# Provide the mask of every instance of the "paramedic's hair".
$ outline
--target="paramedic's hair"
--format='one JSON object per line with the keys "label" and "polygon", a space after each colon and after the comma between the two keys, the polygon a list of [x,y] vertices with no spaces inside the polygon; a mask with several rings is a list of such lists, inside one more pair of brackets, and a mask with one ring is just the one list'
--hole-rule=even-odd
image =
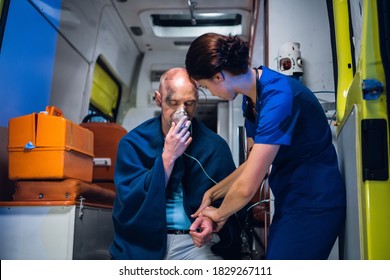
{"label": "paramedic's hair", "polygon": [[191,78],[196,80],[203,79],[208,79],[220,71],[225,70],[234,75],[244,74],[248,71],[249,61],[249,44],[237,36],[226,36],[214,33],[206,33],[195,39],[190,46],[186,56],[185,64],[187,71]]}

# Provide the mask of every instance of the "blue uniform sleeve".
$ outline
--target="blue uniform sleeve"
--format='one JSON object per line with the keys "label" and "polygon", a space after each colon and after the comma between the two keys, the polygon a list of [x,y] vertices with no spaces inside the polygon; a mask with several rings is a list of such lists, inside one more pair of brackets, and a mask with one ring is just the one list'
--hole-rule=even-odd
{"label": "blue uniform sleeve", "polygon": [[254,139],[254,143],[285,145],[290,145],[292,141],[292,136],[299,114],[299,108],[295,108],[293,102],[293,92],[286,79],[280,79],[277,83],[273,83],[266,86],[262,92],[261,100],[258,101],[259,115],[257,118],[257,124]]}

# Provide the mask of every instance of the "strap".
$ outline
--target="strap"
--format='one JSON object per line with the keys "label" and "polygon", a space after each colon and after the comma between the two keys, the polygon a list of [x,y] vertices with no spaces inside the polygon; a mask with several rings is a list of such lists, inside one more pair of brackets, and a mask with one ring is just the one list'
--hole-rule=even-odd
{"label": "strap", "polygon": [[168,229],[167,232],[167,234],[176,234],[174,235],[189,234],[190,232],[190,230],[178,230]]}

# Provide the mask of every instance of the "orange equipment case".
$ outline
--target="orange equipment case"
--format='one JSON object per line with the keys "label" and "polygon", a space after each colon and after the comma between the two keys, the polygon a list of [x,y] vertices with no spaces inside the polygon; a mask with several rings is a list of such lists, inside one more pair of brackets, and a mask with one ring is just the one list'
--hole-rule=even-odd
{"label": "orange equipment case", "polygon": [[92,181],[94,183],[110,189],[115,189],[114,184],[114,173],[119,142],[122,137],[127,134],[127,130],[119,124],[114,123],[92,122],[85,122],[80,124],[81,126],[90,130],[94,133],[94,158],[93,177]]}
{"label": "orange equipment case", "polygon": [[8,174],[10,180],[41,179],[59,179],[72,178],[92,182],[93,166],[93,133],[87,129],[64,118],[61,111],[54,107],[47,107],[45,112],[31,114],[10,119],[9,124],[9,138],[8,147],[9,167]]}

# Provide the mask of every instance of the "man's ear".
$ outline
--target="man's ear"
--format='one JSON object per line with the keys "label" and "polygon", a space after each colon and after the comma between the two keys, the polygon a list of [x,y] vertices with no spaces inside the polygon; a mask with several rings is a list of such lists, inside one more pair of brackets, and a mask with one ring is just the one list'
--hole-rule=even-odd
{"label": "man's ear", "polygon": [[162,103],[161,97],[161,93],[157,91],[155,91],[155,101],[157,106],[160,107],[161,107],[161,101]]}

